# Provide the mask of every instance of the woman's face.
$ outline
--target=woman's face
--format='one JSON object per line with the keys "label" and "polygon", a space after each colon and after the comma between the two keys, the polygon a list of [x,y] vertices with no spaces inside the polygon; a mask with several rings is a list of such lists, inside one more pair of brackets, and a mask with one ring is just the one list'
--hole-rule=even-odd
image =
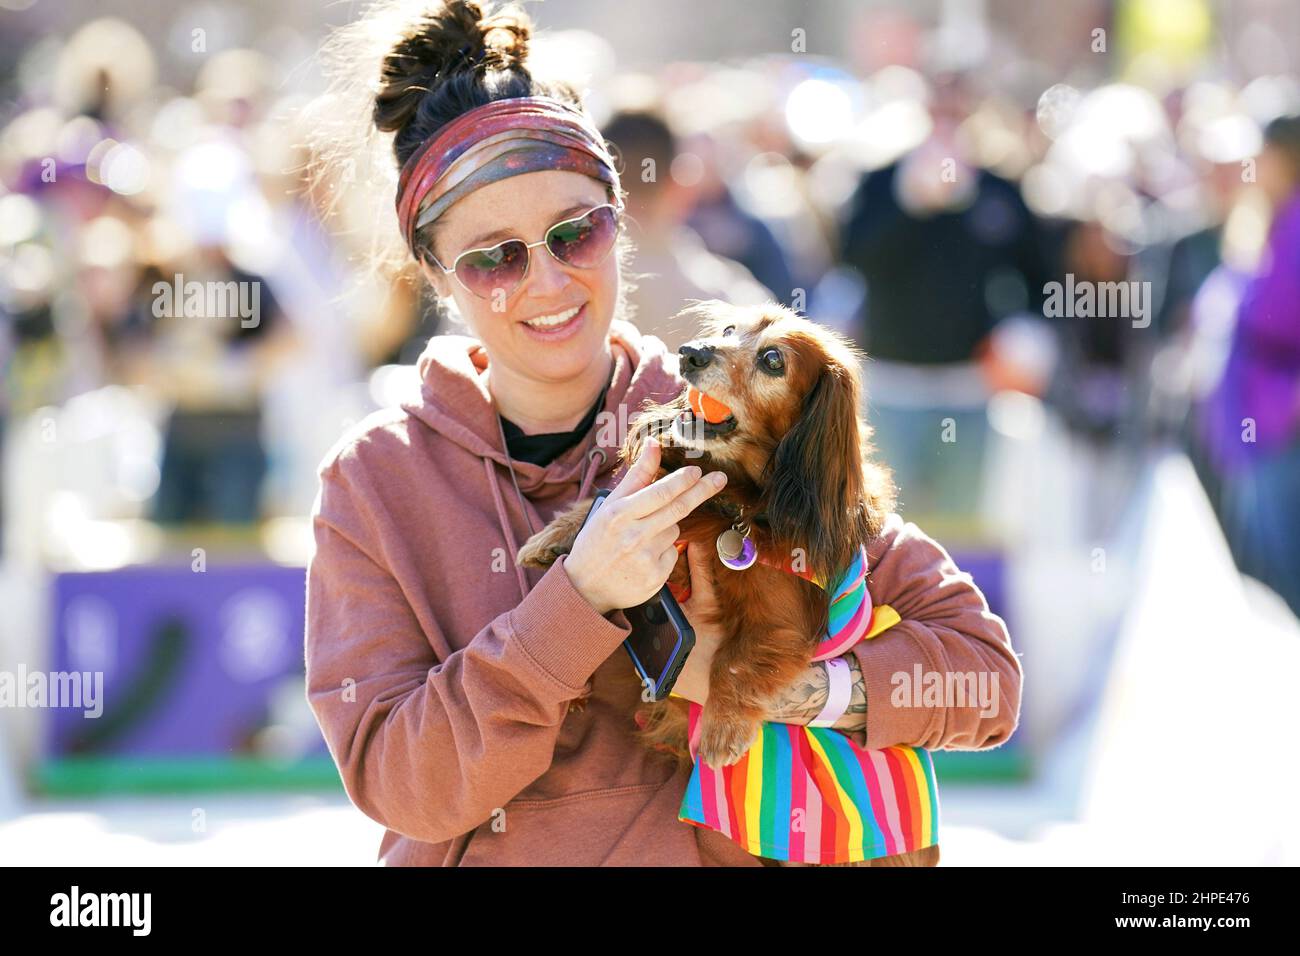
{"label": "woman's face", "polygon": [[[517,290],[485,299],[466,290],[455,278],[424,262],[422,267],[440,297],[452,297],[473,336],[483,343],[492,363],[504,365],[518,376],[548,382],[566,381],[579,375],[604,353],[606,337],[618,299],[620,275],[616,249],[594,268],[584,269],[561,264],[541,245],[531,248],[527,273]],[[518,174],[481,187],[458,201],[437,221],[433,232],[434,254],[449,269],[463,251],[491,246],[510,237],[533,243],[542,239],[549,227],[609,201],[604,185],[582,174],[557,170]],[[561,315],[578,309],[575,317],[557,328],[537,328],[534,320]]]}

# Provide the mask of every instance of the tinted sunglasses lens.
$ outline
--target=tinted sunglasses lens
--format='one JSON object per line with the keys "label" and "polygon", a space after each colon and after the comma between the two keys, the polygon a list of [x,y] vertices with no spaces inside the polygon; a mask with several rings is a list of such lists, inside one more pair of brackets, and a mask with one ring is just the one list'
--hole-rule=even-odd
{"label": "tinted sunglasses lens", "polygon": [[485,298],[490,298],[499,291],[507,295],[517,287],[526,272],[529,251],[521,240],[510,240],[487,250],[477,250],[466,253],[459,258],[455,268],[456,276],[471,292]]}
{"label": "tinted sunglasses lens", "polygon": [[593,210],[582,217],[555,225],[547,232],[547,245],[554,256],[561,261],[578,268],[589,268],[599,264],[612,247],[617,236],[618,226],[617,214],[613,208],[605,206]]}

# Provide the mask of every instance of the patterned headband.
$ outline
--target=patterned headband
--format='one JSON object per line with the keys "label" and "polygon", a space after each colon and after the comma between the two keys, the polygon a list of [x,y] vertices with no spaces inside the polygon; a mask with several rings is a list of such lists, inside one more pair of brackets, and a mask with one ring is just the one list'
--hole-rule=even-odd
{"label": "patterned headband", "polygon": [[440,216],[459,199],[482,186],[512,176],[534,171],[563,170],[581,173],[608,185],[617,197],[620,179],[602,137],[583,112],[553,97],[537,96],[501,99],[473,109],[445,125],[405,162],[399,179],[396,202],[399,225],[409,247],[414,251],[416,232]]}

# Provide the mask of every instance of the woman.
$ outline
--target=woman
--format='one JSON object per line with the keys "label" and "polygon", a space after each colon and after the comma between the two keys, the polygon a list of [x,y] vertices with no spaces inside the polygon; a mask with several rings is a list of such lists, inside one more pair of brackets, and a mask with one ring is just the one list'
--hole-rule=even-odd
{"label": "woman", "polygon": [[[308,574],[307,694],[352,801],[387,828],[379,857],[389,865],[569,864],[763,865],[724,836],[677,820],[688,774],[633,739],[641,688],[621,645],[631,629],[622,609],[644,602],[665,583],[676,559],[677,521],[722,487],[690,467],[653,482],[659,453],[652,442],[571,550],[543,573],[515,566],[517,546],[574,500],[611,483],[626,423],[646,400],[664,401],[681,392],[676,357],[621,319],[621,258],[613,253],[622,190],[607,149],[571,90],[534,81],[525,66],[530,24],[519,12],[484,15],[476,3],[449,2],[414,23],[387,56],[373,116],[379,129],[394,132],[399,226],[439,298],[452,301],[473,335],[434,336],[418,362],[419,398],[373,415],[344,437],[323,463],[314,523],[317,549]],[[1017,722],[1020,670],[1002,623],[938,545],[892,515],[871,584],[905,621],[849,655],[854,691],[840,724],[865,745],[979,748],[1003,743]],[[891,676],[914,667],[996,673],[1002,689],[993,716],[977,707],[889,706]],[[699,641],[675,689],[702,703],[715,635],[702,625],[713,595],[699,587],[684,606]],[[773,719],[809,723],[827,703],[826,671],[818,664]],[[709,557],[691,552],[691,567],[702,571]],[[509,238],[514,246],[480,252]]]}

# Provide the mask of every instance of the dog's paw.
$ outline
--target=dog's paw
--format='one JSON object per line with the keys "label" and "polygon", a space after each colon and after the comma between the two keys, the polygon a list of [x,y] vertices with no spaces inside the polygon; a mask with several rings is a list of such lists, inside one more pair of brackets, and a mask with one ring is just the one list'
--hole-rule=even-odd
{"label": "dog's paw", "polygon": [[543,569],[550,567],[562,554],[567,554],[571,547],[566,543],[556,540],[543,531],[526,542],[521,548],[518,554],[516,563],[521,566]]}
{"label": "dog's paw", "polygon": [[761,728],[759,722],[737,715],[711,716],[707,704],[702,719],[698,755],[713,768],[719,769],[737,763],[754,743]]}
{"label": "dog's paw", "polygon": [[560,556],[571,552],[592,505],[592,499],[588,498],[573,504],[565,511],[558,515],[545,527],[529,538],[520,549],[515,562],[523,567],[546,568],[554,564]]}

